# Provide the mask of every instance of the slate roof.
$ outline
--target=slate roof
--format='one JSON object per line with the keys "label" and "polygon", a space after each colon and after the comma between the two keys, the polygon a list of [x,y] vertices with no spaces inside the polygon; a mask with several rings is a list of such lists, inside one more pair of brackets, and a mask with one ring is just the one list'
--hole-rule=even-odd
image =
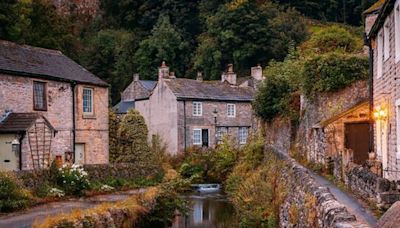
{"label": "slate roof", "polygon": [[370,39],[376,36],[379,30],[383,25],[388,15],[393,11],[396,0],[386,0],[383,5],[382,5],[378,16],[368,35],[369,40]]}
{"label": "slate roof", "polygon": [[205,81],[201,82],[196,80],[179,78],[164,81],[168,86],[178,99],[197,99],[208,100],[231,101],[247,101],[249,102],[253,100],[255,91],[252,87],[236,87],[232,86],[227,83],[223,83],[219,81]]}
{"label": "slate roof", "polygon": [[125,114],[127,113],[129,109],[133,108],[134,110],[135,106],[135,101],[120,101],[118,104],[113,107],[113,110],[118,114]]}
{"label": "slate roof", "polygon": [[145,88],[150,91],[154,91],[153,90],[156,86],[157,85],[157,81],[143,80],[139,80],[139,81],[143,86]]}
{"label": "slate roof", "polygon": [[44,119],[49,127],[54,130],[54,129],[46,119],[37,113],[10,113],[4,120],[0,122],[0,133],[22,132],[26,131],[28,128],[32,126],[35,121],[39,118],[44,118]]}
{"label": "slate roof", "polygon": [[47,79],[65,81],[70,82],[75,81],[75,82],[102,86],[106,87],[108,84],[60,52],[60,51],[34,47],[26,45],[21,45],[7,41],[0,40],[0,72],[10,74],[25,76],[45,78]]}

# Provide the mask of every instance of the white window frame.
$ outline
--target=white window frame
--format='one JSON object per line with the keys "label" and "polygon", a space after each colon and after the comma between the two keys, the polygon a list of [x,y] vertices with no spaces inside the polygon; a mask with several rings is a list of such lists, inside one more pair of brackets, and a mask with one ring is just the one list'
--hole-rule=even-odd
{"label": "white window frame", "polygon": [[396,158],[399,159],[400,159],[400,99],[397,99],[395,103],[396,113],[396,146],[397,151],[396,152]]}
{"label": "white window frame", "polygon": [[383,32],[382,30],[378,33],[376,42],[377,42],[376,48],[377,50],[377,78],[381,78],[382,77],[383,67]]}
{"label": "white window frame", "polygon": [[389,59],[390,55],[390,28],[389,23],[390,17],[387,17],[387,18],[384,24],[383,29],[384,33],[383,48],[383,60],[385,61]]}
{"label": "white window frame", "polygon": [[400,2],[398,1],[396,1],[395,8],[394,17],[395,23],[394,21],[395,32],[394,37],[395,35],[395,61],[398,62],[400,61]]}
{"label": "white window frame", "polygon": [[[93,88],[85,87],[84,87],[82,91],[82,103],[83,113],[86,115],[93,115],[94,111],[94,90]],[[85,91],[90,91],[90,101],[89,99],[90,105],[90,111],[85,111],[85,95],[86,97]]]}
{"label": "white window frame", "polygon": [[[239,136],[239,144],[241,144],[242,145],[247,143],[248,135],[248,129],[249,131],[248,127],[239,127],[238,138]],[[245,130],[243,133],[242,130]]]}
{"label": "white window frame", "polygon": [[[202,129],[193,129],[193,145],[202,145]],[[199,134],[199,141],[197,141],[197,139],[195,135],[197,131]]]}
{"label": "white window frame", "polygon": [[192,104],[193,108],[192,106],[192,112],[193,116],[202,116],[202,102],[193,102]]}
{"label": "white window frame", "polygon": [[[236,117],[236,105],[234,104],[227,104],[227,116],[230,117]],[[230,109],[231,108],[233,109]]]}

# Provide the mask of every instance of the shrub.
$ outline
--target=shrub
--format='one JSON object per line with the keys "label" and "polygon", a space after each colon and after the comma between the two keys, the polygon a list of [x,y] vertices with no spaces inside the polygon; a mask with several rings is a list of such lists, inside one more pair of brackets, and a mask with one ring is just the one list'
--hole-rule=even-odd
{"label": "shrub", "polygon": [[345,87],[358,80],[366,79],[368,76],[368,59],[365,57],[334,53],[328,53],[330,54],[319,55],[307,60],[304,65],[304,71],[302,87],[306,95],[311,99],[315,96],[316,93],[337,91]]}
{"label": "shrub", "polygon": [[317,49],[319,53],[324,53],[332,51],[339,50],[350,53],[362,49],[362,40],[345,28],[337,25],[333,25],[326,27],[322,28],[315,32],[311,37],[309,43],[311,49]]}
{"label": "shrub", "polygon": [[9,212],[17,210],[23,209],[30,205],[31,200],[31,196],[29,192],[23,189],[22,184],[18,182],[16,178],[13,174],[4,172],[0,172],[0,212]]}
{"label": "shrub", "polygon": [[118,157],[118,139],[117,135],[120,122],[120,120],[114,111],[110,109],[109,112],[109,150],[110,162],[115,162]]}
{"label": "shrub", "polygon": [[84,190],[86,190],[90,189],[90,185],[89,181],[87,177],[87,174],[81,166],[75,164],[71,166],[69,165],[65,165],[61,168],[59,168],[59,172],[57,174],[57,184],[64,190],[66,194],[71,195],[81,196],[82,195]]}
{"label": "shrub", "polygon": [[238,149],[233,146],[233,142],[227,137],[226,136],[223,140],[222,144],[218,145],[216,149],[215,150],[211,152],[211,156],[212,168],[208,174],[210,178],[214,181],[221,182],[225,180],[227,176],[232,170],[238,159],[238,153],[239,153]]}

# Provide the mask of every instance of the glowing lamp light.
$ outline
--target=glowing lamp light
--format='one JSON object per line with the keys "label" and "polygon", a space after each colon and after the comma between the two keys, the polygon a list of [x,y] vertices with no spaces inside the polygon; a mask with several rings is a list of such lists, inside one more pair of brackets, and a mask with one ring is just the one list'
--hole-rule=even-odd
{"label": "glowing lamp light", "polygon": [[373,114],[374,118],[374,119],[378,120],[382,120],[386,118],[387,116],[387,111],[384,109],[378,109],[376,110],[375,110]]}

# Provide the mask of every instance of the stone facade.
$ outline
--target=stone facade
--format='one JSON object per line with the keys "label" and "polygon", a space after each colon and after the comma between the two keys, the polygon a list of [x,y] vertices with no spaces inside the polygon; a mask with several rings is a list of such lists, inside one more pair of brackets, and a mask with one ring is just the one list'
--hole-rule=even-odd
{"label": "stone facade", "polygon": [[[375,23],[382,23],[382,25],[377,24],[375,29],[368,37],[371,44],[373,55],[373,94],[374,114],[376,115],[374,127],[375,150],[378,156],[378,160],[382,162],[383,176],[388,179],[399,180],[400,176],[400,162],[399,164],[400,154],[398,148],[400,144],[400,121],[399,117],[400,97],[400,90],[398,90],[398,76],[400,73],[400,58],[395,57],[400,55],[396,49],[396,40],[395,21],[395,10],[391,7],[384,7],[386,12],[382,12]],[[393,4],[398,7],[399,1],[387,1],[387,4]],[[366,27],[367,32],[370,28]]]}

